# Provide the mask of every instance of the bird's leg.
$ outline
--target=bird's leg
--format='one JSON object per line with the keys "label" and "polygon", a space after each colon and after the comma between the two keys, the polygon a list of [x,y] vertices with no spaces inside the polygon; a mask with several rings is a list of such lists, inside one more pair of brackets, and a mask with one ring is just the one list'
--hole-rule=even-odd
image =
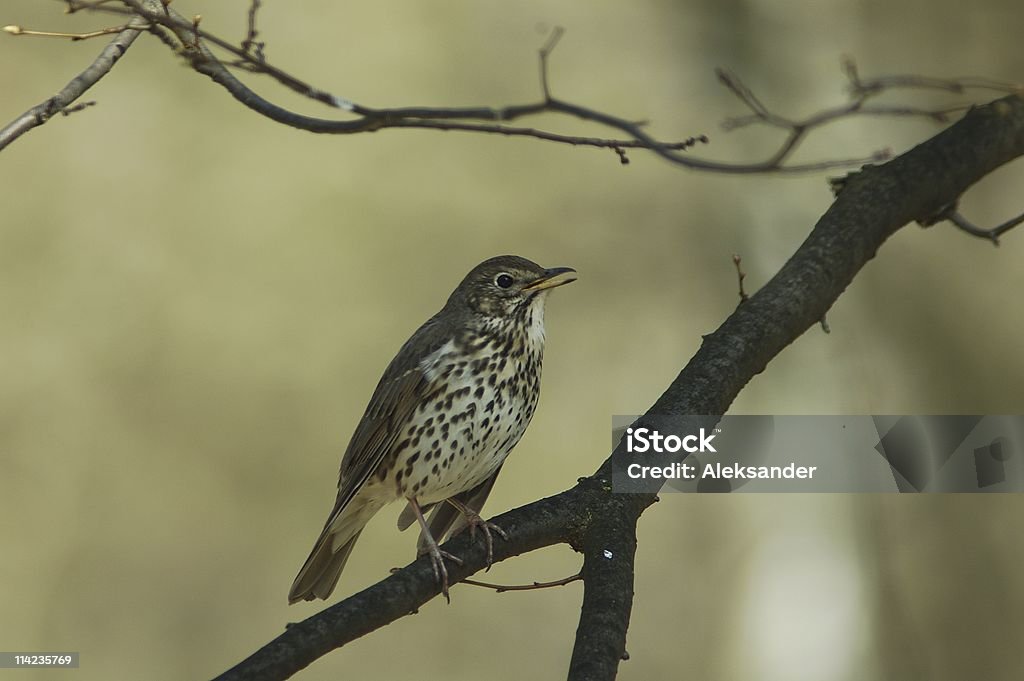
{"label": "bird's leg", "polygon": [[491,533],[493,531],[500,535],[504,540],[508,541],[508,535],[502,528],[495,524],[485,520],[475,511],[462,502],[453,497],[446,500],[453,506],[464,516],[472,538],[475,538],[476,527],[481,528],[485,537],[487,552],[487,556],[486,560],[487,570],[491,567],[493,560],[493,539]]}
{"label": "bird's leg", "polygon": [[444,557],[462,566],[462,559],[448,552],[441,550],[433,537],[419,504],[415,498],[409,498],[409,503],[414,512],[422,530],[427,547],[427,552],[431,558],[434,575],[436,580],[441,583],[442,594],[450,604],[450,598],[448,590],[448,574],[444,561]]}

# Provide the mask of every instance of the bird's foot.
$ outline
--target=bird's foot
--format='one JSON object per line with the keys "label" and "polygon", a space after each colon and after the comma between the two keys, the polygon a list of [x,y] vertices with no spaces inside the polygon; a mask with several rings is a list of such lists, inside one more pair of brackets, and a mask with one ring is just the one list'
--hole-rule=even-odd
{"label": "bird's foot", "polygon": [[445,557],[460,566],[464,563],[461,558],[439,548],[438,544],[431,532],[418,501],[414,498],[410,498],[409,502],[421,527],[422,535],[426,545],[419,553],[425,553],[430,556],[435,579],[441,586],[441,593],[450,604],[448,572],[444,562]]}
{"label": "bird's foot", "polygon": [[421,556],[425,554],[430,556],[432,568],[435,579],[441,586],[441,593],[445,597],[446,601],[450,603],[448,572],[443,560],[447,559],[460,566],[463,565],[463,560],[459,557],[449,552],[440,549],[435,542],[430,542],[426,550],[420,553]]}
{"label": "bird's foot", "polygon": [[493,542],[492,531],[500,536],[506,541],[508,540],[508,534],[498,525],[485,520],[478,514],[470,512],[465,514],[465,518],[471,537],[475,539],[477,528],[482,530],[485,540],[487,552],[486,559],[486,570],[489,570],[493,562]]}

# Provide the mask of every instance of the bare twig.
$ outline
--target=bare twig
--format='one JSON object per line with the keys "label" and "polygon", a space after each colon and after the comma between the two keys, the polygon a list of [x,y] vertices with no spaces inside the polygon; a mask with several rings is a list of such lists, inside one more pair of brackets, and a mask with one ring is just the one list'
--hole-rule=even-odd
{"label": "bare twig", "polygon": [[746,116],[728,118],[723,123],[723,128],[731,130],[759,123],[787,130],[795,133],[822,126],[842,118],[858,115],[923,117],[946,123],[952,114],[961,113],[970,108],[968,103],[932,109],[903,106],[865,106],[869,100],[887,91],[911,88],[937,90],[961,94],[971,89],[984,89],[1010,94],[1024,93],[1024,86],[987,79],[969,77],[965,78],[941,79],[910,75],[883,76],[867,80],[860,78],[855,62],[847,57],[842,60],[842,69],[848,80],[852,99],[848,103],[822,110],[804,119],[792,119],[771,112],[735,74],[721,68],[716,70],[719,79],[752,113]]}
{"label": "bare twig", "polygon": [[552,31],[548,40],[539,52],[539,67],[541,87],[545,101],[549,101],[551,97],[549,85],[549,77],[548,60],[553,51],[564,35],[564,28],[560,26],[556,26]]}
{"label": "bare twig", "polygon": [[956,210],[952,210],[944,218],[963,231],[970,235],[989,240],[996,246],[1000,245],[1000,237],[1004,234],[1020,224],[1024,223],[1024,213],[991,229],[986,229],[978,227]]}
{"label": "bare twig", "polygon": [[993,228],[986,229],[977,226],[958,211],[960,198],[956,197],[955,199],[941,206],[935,211],[924,217],[917,218],[916,222],[923,227],[930,227],[941,222],[949,222],[962,231],[970,235],[988,240],[996,246],[1000,245],[999,237],[1024,222],[1024,214],[1019,215]]}
{"label": "bare twig", "polygon": [[[934,89],[961,94],[969,89],[985,89],[1014,94],[1024,92],[1024,86],[979,78],[941,79],[916,76],[887,76],[866,80],[860,78],[856,65],[851,59],[845,58],[842,65],[843,71],[850,82],[851,102],[825,109],[802,119],[793,119],[771,112],[739,77],[725,69],[717,69],[719,80],[751,111],[751,115],[727,118],[722,125],[725,130],[733,130],[755,124],[762,124],[788,131],[788,136],[770,161],[780,163],[791,154],[811,130],[822,127],[836,121],[858,115],[929,118],[940,123],[948,122],[951,116],[969,110],[970,104],[959,104],[932,109],[908,106],[868,106],[868,100],[887,91],[904,88]],[[869,162],[887,159],[891,153],[887,150],[879,150]]]}
{"label": "bare twig", "polygon": [[873,93],[900,88],[910,88],[939,90],[961,95],[970,89],[979,89],[1008,94],[1021,94],[1024,90],[1024,85],[982,77],[933,78],[916,75],[894,75],[877,77],[865,80],[860,77],[855,61],[849,57],[843,57],[842,68],[849,81],[850,90],[856,96],[860,96],[864,93]]}
{"label": "bare twig", "polygon": [[66,107],[60,111],[61,115],[66,116],[76,113],[92,106],[95,106],[97,102],[91,99],[90,101],[80,102],[76,104]]}
{"label": "bare twig", "polygon": [[495,590],[498,593],[517,591],[523,591],[544,589],[566,585],[583,579],[582,573],[577,573],[571,576],[557,580],[546,582],[535,582],[525,585],[500,585],[476,580],[464,579],[463,583]]}
{"label": "bare twig", "polygon": [[110,27],[89,32],[79,33],[73,33],[31,30],[15,25],[3,26],[4,31],[12,35],[21,36],[52,37],[69,39],[72,41],[79,41],[122,32],[130,28],[126,25]]}
{"label": "bare twig", "polygon": [[744,290],[744,281],[746,274],[741,268],[742,259],[739,254],[735,254],[731,257],[737,273],[740,300],[741,304],[750,298]]}
{"label": "bare twig", "polygon": [[265,43],[256,41],[258,35],[257,24],[257,14],[261,6],[261,0],[251,0],[248,12],[247,31],[246,38],[241,42],[241,47],[244,52],[253,54],[260,63],[265,63],[265,58],[264,51]]}
{"label": "bare twig", "polygon": [[[456,107],[452,108],[414,107],[379,109],[364,106],[313,87],[273,66],[253,53],[202,30],[196,23],[181,16],[158,0],[121,0],[140,16],[169,30],[179,42],[177,50],[187,58],[194,69],[210,77],[246,106],[281,123],[316,133],[345,134],[374,131],[394,127],[430,129],[532,137],[549,141],[616,149],[621,162],[628,161],[619,150],[630,148],[648,149],[675,164],[694,169],[727,173],[806,172],[883,160],[889,156],[885,150],[864,158],[848,158],[798,164],[786,163],[806,131],[801,131],[783,142],[779,150],[765,161],[749,164],[720,163],[677,153],[693,143],[667,143],[654,138],[641,129],[643,125],[552,97],[548,75],[549,57],[564,32],[557,28],[539,52],[542,98],[540,102],[500,107]],[[356,120],[336,121],[303,116],[277,106],[257,95],[228,72],[229,65],[268,75],[290,89],[313,99],[356,114]],[[593,121],[627,134],[632,139],[624,140],[567,136],[533,128],[508,126],[509,121],[543,112],[553,112]],[[226,65],[206,47],[206,43],[229,52],[237,59]],[[106,6],[96,8],[105,11]]]}

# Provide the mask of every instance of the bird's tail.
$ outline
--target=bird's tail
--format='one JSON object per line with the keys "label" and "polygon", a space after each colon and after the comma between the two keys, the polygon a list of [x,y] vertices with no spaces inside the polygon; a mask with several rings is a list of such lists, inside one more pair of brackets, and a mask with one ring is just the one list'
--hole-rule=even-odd
{"label": "bird's tail", "polygon": [[325,599],[329,597],[335,587],[352,550],[363,529],[376,510],[365,504],[350,504],[335,521],[328,523],[294,581],[288,596],[289,604],[304,600]]}

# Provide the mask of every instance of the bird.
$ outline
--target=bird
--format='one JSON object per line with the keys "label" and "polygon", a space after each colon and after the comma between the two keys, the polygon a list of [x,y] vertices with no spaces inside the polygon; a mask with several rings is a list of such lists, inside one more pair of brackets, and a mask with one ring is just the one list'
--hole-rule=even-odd
{"label": "bird", "polygon": [[479,514],[507,456],[522,437],[537,407],[545,338],[544,313],[548,292],[577,279],[576,269],[568,267],[545,268],[521,256],[505,255],[487,259],[469,272],[450,295],[445,305],[406,341],[385,370],[346,449],[340,466],[336,501],[317,541],[290,588],[288,602],[329,598],[362,531],[371,518],[390,502],[403,500],[407,503],[398,520],[399,530],[419,523],[418,554],[429,554],[434,574],[445,598],[449,600],[446,558],[460,565],[461,559],[438,548],[442,541],[468,527],[472,536],[479,527],[486,542],[488,567],[493,559],[492,531],[507,540],[507,534],[495,524],[482,520]]}

